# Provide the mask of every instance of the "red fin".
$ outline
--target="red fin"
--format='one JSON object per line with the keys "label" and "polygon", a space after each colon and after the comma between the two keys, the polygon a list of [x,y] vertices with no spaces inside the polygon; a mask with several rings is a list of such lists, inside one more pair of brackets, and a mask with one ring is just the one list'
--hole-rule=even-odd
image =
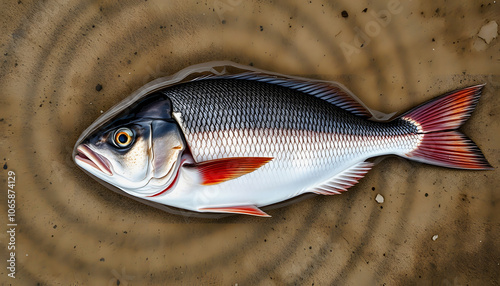
{"label": "red fin", "polygon": [[271,217],[271,216],[261,210],[257,207],[253,205],[245,205],[247,206],[226,207],[218,207],[200,208],[199,211],[211,212],[226,213],[243,214],[256,216],[265,217]]}
{"label": "red fin", "polygon": [[273,158],[267,157],[236,157],[232,158],[226,158],[207,161],[194,165],[202,177],[202,185],[212,185],[221,183],[225,181],[231,180],[252,172],[263,166]]}
{"label": "red fin", "polygon": [[366,174],[373,166],[374,164],[370,162],[361,162],[354,165],[340,173],[336,175],[328,181],[317,186],[310,190],[310,192],[323,195],[330,195],[339,194],[357,183],[358,183],[359,179],[363,178]]}
{"label": "red fin", "polygon": [[492,168],[485,158],[481,151],[474,142],[461,133],[454,130],[460,127],[470,116],[478,102],[484,84],[469,87],[451,92],[447,93],[421,105],[400,116],[400,118],[414,124],[417,130],[416,133],[420,135],[420,141],[417,148],[405,155],[413,160],[440,166],[463,169],[487,170]]}
{"label": "red fin", "polygon": [[447,132],[437,132],[422,134],[423,137],[417,149],[406,155],[410,158],[410,159],[430,164],[446,167],[464,169],[487,170],[493,169],[475,143],[464,135],[457,131],[451,131]]}
{"label": "red fin", "polygon": [[400,116],[401,119],[409,121],[415,124],[419,129],[419,133],[425,133],[437,131],[454,130],[461,126],[470,116],[478,101],[484,84],[482,84],[447,93],[429,101],[415,108]]}

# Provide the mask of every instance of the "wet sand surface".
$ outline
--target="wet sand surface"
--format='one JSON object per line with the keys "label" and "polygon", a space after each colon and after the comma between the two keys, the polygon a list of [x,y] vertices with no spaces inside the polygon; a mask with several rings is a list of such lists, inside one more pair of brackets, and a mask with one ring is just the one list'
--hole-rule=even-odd
{"label": "wet sand surface", "polygon": [[[500,46],[498,37],[491,40],[477,37],[482,27],[492,21],[500,22],[500,4],[493,1],[303,1],[299,3],[228,0],[212,1],[35,1],[10,1],[1,9],[0,128],[1,173],[0,214],[1,220],[0,281],[2,285],[135,285],[179,284],[184,285],[281,285],[286,284],[333,285],[498,285],[500,277],[500,95]],[[477,143],[495,169],[491,171],[462,171],[431,166],[395,158],[384,159],[358,184],[342,195],[327,197],[318,196],[283,208],[269,211],[272,218],[234,216],[218,220],[182,217],[163,212],[110,191],[81,171],[71,160],[72,148],[81,132],[101,114],[135,90],[153,79],[171,74],[190,65],[215,60],[228,60],[279,73],[342,82],[371,108],[385,112],[404,111],[442,93],[458,88],[481,83],[487,83],[477,109],[461,130]],[[8,277],[7,190],[8,171],[14,171],[16,178],[16,279]],[[382,204],[376,202],[377,193],[385,198]]]}

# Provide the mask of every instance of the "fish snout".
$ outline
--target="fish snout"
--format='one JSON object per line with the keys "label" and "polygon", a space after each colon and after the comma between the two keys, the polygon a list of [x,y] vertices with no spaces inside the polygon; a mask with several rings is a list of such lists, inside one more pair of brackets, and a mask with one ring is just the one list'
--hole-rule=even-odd
{"label": "fish snout", "polygon": [[108,159],[91,150],[91,149],[84,144],[82,144],[77,147],[77,153],[75,156],[75,160],[77,163],[84,164],[91,167],[96,170],[109,176],[113,175],[111,168],[111,164]]}

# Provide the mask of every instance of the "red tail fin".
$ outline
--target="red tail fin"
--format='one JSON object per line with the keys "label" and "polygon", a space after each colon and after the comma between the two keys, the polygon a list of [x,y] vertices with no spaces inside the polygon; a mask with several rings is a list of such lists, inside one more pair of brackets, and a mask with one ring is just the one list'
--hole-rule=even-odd
{"label": "red tail fin", "polygon": [[453,131],[458,128],[469,118],[479,99],[484,84],[482,84],[447,93],[417,107],[399,117],[416,125],[419,134],[421,134],[418,147],[410,153],[406,154],[410,159],[427,163],[451,168],[485,170],[492,169],[492,167],[485,158],[481,151],[474,142],[458,131]]}

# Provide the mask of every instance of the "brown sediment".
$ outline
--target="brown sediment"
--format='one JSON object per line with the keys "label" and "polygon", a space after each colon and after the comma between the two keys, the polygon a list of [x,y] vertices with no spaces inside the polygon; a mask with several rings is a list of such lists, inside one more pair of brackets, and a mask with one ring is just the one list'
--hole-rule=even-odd
{"label": "brown sediment", "polygon": [[[12,1],[0,12],[5,20],[0,38],[1,132],[0,147],[5,168],[3,178],[11,171],[16,172],[17,268],[16,282],[20,284],[136,284],[141,285],[174,284],[348,284],[352,285],[371,284],[404,285],[411,284],[458,284],[481,285],[498,283],[500,220],[497,204],[500,198],[499,105],[498,37],[478,50],[473,45],[481,28],[499,14],[498,4],[482,4],[471,1],[400,1],[400,7],[387,7],[393,1],[371,1],[368,6],[343,0],[334,5],[313,1],[299,3],[238,1],[174,2],[148,0],[141,2],[44,2]],[[110,191],[82,172],[72,161],[73,146],[81,132],[99,116],[145,83],[195,64],[214,60],[228,60],[284,74],[341,82],[351,90],[370,108],[388,113],[406,110],[444,92],[469,85],[486,83],[482,97],[476,109],[461,130],[477,143],[495,169],[491,171],[462,171],[430,166],[397,158],[389,158],[377,164],[358,184],[341,195],[329,197],[317,196],[279,209],[265,210],[272,218],[233,216],[217,220],[185,217],[161,211]],[[0,195],[0,213],[7,214],[7,195]],[[385,198],[381,205],[374,200],[377,193]],[[9,281],[5,267],[0,281]],[[340,17],[343,9],[349,11],[348,18]]]}

